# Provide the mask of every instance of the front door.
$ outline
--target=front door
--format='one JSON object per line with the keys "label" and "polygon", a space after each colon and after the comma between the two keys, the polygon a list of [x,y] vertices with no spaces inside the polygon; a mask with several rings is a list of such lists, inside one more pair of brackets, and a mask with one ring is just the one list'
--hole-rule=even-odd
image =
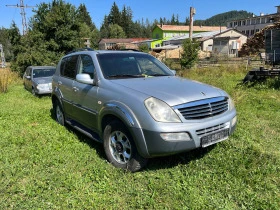
{"label": "front door", "polygon": [[[85,84],[75,81],[74,81],[72,86],[73,92],[73,96],[74,108],[73,112],[74,116],[73,117],[80,123],[89,128],[94,130],[97,129],[97,111],[98,101],[97,96],[98,88],[99,87],[92,84]],[[77,73],[82,74],[89,74],[92,79],[94,78],[95,67],[94,66],[91,56],[81,54],[78,63],[78,69]]]}

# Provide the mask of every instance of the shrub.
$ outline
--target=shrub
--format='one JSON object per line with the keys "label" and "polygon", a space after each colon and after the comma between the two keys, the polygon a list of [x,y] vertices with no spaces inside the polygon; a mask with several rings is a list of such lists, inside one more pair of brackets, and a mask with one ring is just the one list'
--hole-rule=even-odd
{"label": "shrub", "polygon": [[8,88],[8,83],[10,71],[6,69],[1,69],[0,74],[0,92],[3,93],[7,92]]}
{"label": "shrub", "polygon": [[20,78],[19,77],[17,73],[15,72],[13,72],[9,69],[11,68],[2,68],[4,69],[0,69],[0,93],[5,93],[9,90],[8,89],[9,84],[14,83],[12,82],[19,83]]}
{"label": "shrub", "polygon": [[189,69],[194,66],[198,59],[199,43],[197,41],[193,41],[189,39],[186,39],[183,43],[183,54],[182,52],[180,62],[183,68],[184,67],[185,67]]}

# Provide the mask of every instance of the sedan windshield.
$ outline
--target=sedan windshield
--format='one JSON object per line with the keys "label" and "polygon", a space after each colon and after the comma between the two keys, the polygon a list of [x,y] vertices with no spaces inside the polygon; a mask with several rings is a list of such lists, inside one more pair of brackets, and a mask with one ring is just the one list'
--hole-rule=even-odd
{"label": "sedan windshield", "polygon": [[114,52],[110,53],[98,54],[98,60],[102,71],[105,78],[109,79],[132,78],[144,77],[163,76],[173,76],[172,72],[163,64],[157,60],[157,59],[150,55],[141,53],[133,53],[125,52],[119,53]]}
{"label": "sedan windshield", "polygon": [[46,77],[52,77],[54,74],[56,69],[51,68],[49,69],[34,69],[33,72],[33,78]]}

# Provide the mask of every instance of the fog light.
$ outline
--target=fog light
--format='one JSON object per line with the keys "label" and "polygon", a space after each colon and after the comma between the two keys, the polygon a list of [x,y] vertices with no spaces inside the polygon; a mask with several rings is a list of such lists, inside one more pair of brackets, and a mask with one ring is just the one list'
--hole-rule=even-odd
{"label": "fog light", "polygon": [[231,126],[233,127],[237,122],[237,116],[235,116],[231,121]]}
{"label": "fog light", "polygon": [[160,135],[162,138],[163,139],[167,141],[190,141],[191,139],[190,135],[187,133],[161,133]]}

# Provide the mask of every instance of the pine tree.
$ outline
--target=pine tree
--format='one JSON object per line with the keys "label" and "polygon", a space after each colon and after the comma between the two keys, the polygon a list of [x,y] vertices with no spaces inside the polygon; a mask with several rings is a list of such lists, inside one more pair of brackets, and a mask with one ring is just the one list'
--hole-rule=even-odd
{"label": "pine tree", "polygon": [[84,5],[86,4],[80,4],[80,5],[77,10],[77,17],[81,23],[85,22],[84,23],[89,26],[90,30],[94,30],[96,27],[94,23],[93,23],[88,11],[87,10],[86,6]]}

